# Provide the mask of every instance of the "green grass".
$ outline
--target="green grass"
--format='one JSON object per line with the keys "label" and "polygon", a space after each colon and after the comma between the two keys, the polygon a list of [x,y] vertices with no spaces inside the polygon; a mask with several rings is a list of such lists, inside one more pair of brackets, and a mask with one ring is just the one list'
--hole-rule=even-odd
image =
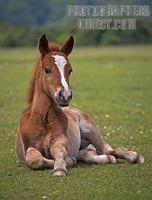
{"label": "green grass", "polygon": [[152,97],[152,46],[129,46],[127,47],[114,47],[92,48],[76,49],[73,53],[70,58],[74,73],[71,77],[71,83],[74,95],[71,105],[79,108],[90,114],[100,129],[106,141],[113,146],[117,146],[124,145],[130,149],[134,149],[144,155],[145,159],[145,163],[141,165],[135,165],[122,161],[115,165],[95,165],[79,164],[70,170],[67,176],[62,178],[58,178],[52,177],[52,173],[50,170],[38,171],[34,171],[18,163],[15,156],[15,137],[19,114],[26,107],[25,98],[26,91],[38,53],[36,49],[0,49],[0,143],[1,141],[0,152],[1,156],[0,163],[1,174],[0,191],[0,199],[11,199],[15,200],[28,199],[37,200],[41,199],[70,200],[93,200],[150,200],[152,196]]}

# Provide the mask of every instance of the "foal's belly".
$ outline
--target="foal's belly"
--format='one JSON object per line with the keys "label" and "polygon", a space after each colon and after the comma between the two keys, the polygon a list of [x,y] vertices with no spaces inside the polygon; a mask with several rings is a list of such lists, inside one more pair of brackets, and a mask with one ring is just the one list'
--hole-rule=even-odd
{"label": "foal's belly", "polygon": [[81,140],[79,127],[78,125],[72,118],[68,117],[69,121],[68,119],[68,131],[67,129],[68,143],[69,146],[68,151],[68,155],[71,156],[75,157],[75,159],[77,155],[80,147]]}

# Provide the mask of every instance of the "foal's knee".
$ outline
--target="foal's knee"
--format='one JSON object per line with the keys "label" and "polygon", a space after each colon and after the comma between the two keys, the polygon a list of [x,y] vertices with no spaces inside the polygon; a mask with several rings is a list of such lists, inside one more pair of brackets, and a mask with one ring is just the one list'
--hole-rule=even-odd
{"label": "foal's knee", "polygon": [[26,151],[26,162],[29,167],[33,169],[38,169],[42,167],[43,163],[43,158],[40,152],[35,149],[31,147]]}

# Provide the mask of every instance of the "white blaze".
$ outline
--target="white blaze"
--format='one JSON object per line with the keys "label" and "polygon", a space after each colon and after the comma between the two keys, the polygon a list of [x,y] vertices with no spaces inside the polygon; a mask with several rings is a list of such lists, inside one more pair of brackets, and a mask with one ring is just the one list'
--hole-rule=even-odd
{"label": "white blaze", "polygon": [[65,90],[68,90],[68,85],[65,79],[64,74],[64,68],[67,62],[65,58],[63,57],[65,56],[57,55],[52,55],[53,59],[54,57],[55,63],[59,71],[61,76],[61,80],[62,86],[63,86]]}

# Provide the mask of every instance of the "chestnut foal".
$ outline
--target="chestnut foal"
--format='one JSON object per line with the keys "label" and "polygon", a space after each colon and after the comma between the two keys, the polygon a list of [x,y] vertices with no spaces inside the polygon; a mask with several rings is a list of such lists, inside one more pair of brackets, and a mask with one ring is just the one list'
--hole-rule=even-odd
{"label": "chestnut foal", "polygon": [[72,167],[77,160],[98,164],[105,163],[116,163],[118,158],[126,159],[131,163],[144,163],[144,158],[136,152],[130,151],[126,148],[120,147],[113,149],[110,145],[106,144],[101,136],[99,131],[88,115],[75,108],[67,107],[72,97],[72,92],[69,87],[69,77],[72,69],[67,57],[72,51],[74,40],[72,36],[70,36],[61,49],[57,44],[49,44],[45,34],[39,39],[39,50],[41,55],[37,66],[34,72],[28,99],[29,106],[21,113],[16,140],[16,150],[18,158],[21,162],[27,164],[30,168],[34,169],[53,168],[53,176],[64,176],[67,171],[67,167]]}

